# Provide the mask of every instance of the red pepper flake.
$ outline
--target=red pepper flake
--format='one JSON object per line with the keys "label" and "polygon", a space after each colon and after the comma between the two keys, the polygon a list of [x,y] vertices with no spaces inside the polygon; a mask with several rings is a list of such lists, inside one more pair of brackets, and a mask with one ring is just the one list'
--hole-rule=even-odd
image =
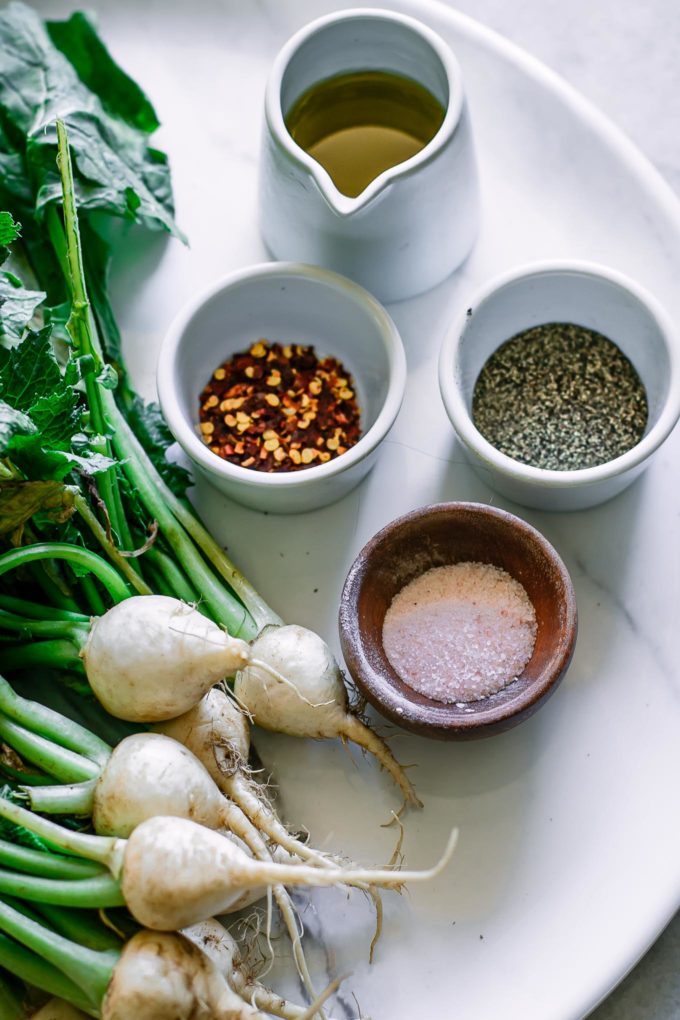
{"label": "red pepper flake", "polygon": [[266,472],[300,470],[329,461],[350,449],[361,438],[360,413],[351,376],[337,359],[330,357],[318,359],[313,346],[273,343],[261,338],[246,351],[235,354],[216,369],[200,396],[199,431],[206,445],[224,459],[243,467]]}

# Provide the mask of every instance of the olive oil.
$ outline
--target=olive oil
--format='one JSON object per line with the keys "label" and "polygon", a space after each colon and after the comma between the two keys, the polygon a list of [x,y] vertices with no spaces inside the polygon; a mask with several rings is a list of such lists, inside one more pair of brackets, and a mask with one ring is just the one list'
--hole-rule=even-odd
{"label": "olive oil", "polygon": [[338,190],[349,197],[356,197],[382,172],[414,156],[434,137],[444,120],[445,110],[439,101],[423,86],[411,79],[384,71],[360,71],[343,74],[317,83],[300,96],[286,116],[286,127],[297,144],[326,169]]}

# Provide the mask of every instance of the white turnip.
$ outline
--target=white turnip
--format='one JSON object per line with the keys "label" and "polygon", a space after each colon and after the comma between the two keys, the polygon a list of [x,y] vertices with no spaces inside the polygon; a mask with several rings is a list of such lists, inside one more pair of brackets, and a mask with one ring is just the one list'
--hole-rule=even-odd
{"label": "white turnip", "polygon": [[149,819],[137,826],[128,839],[91,835],[62,827],[0,796],[0,817],[25,828],[46,840],[55,848],[105,865],[118,882],[129,912],[144,926],[158,931],[175,931],[227,911],[244,891],[262,885],[273,886],[277,884],[318,886],[359,885],[400,889],[405,883],[430,880],[439,874],[451,859],[457,839],[457,830],[453,830],[444,853],[435,867],[420,871],[380,869],[338,868],[321,869],[302,864],[284,864],[255,860],[229,839],[190,820],[161,816]]}
{"label": "white turnip", "polygon": [[[384,741],[349,710],[348,698],[341,671],[328,645],[314,632],[296,625],[268,628],[253,642],[250,663],[238,672],[234,686],[235,696],[251,716],[254,723],[266,729],[298,737],[350,740],[373,754],[395,781],[409,804],[422,807],[412,785]],[[286,683],[280,682],[279,675],[286,677]]]}
{"label": "white turnip", "polygon": [[217,682],[236,673],[235,696],[258,725],[277,732],[316,739],[338,738],[352,741],[373,754],[398,785],[409,804],[422,807],[415,790],[384,741],[351,712],[341,670],[326,643],[312,631],[296,625],[266,628],[252,645],[231,636],[192,607],[165,595],[129,597],[92,622],[82,653],[88,680],[99,701],[113,716],[133,722],[158,722],[175,719],[195,707]]}
{"label": "white turnip", "polygon": [[161,732],[185,745],[201,761],[222,793],[239,806],[256,828],[270,840],[296,856],[322,867],[332,866],[332,859],[293,836],[279,818],[262,788],[252,779],[248,765],[250,742],[249,724],[245,715],[224,691],[215,686],[198,704],[178,718],[156,724],[155,731]]}
{"label": "white turnip", "polygon": [[252,1005],[283,1020],[302,1020],[309,1015],[309,1010],[283,998],[254,978],[242,957],[239,947],[230,932],[215,918],[211,918],[183,930],[182,934],[200,948],[213,962],[235,992]]}
{"label": "white turnip", "polygon": [[142,931],[127,942],[113,973],[101,1010],[102,1020],[266,1020],[265,1016],[235,993],[210,958],[182,935]]}
{"label": "white turnip", "polygon": [[134,722],[150,722],[173,718],[188,710],[218,681],[233,674],[250,660],[250,647],[247,642],[232,637],[188,604],[164,595],[134,596],[118,604],[92,623],[82,654],[88,680],[98,700],[115,717]]}
{"label": "white turnip", "polygon": [[[139,733],[125,738],[114,750],[100,777],[95,790],[92,815],[93,825],[98,835],[129,836],[139,824],[158,815],[190,819],[213,830],[226,829],[242,841],[256,859],[271,863],[273,857],[260,834],[241,809],[222,794],[205,768],[187,747],[161,733]],[[296,966],[312,1000],[316,997],[302,948],[296,916],[290,897],[282,884],[275,883],[272,892],[291,940]],[[231,905],[231,910],[239,910],[267,894],[266,886],[249,890]]]}
{"label": "white turnip", "polygon": [[300,864],[280,864],[254,860],[232,843],[216,833],[190,821],[176,818],[156,817],[144,822],[136,828],[127,841],[119,841],[109,856],[109,866],[121,882],[122,891],[129,910],[141,924],[153,930],[174,931],[228,911],[243,889],[264,884],[326,886],[357,884],[400,889],[405,883],[431,880],[449,863],[458,833],[453,832],[443,856],[433,868],[421,871],[341,868],[322,869]]}
{"label": "white turnip", "polygon": [[88,679],[97,698],[112,715],[133,722],[158,722],[175,719],[194,708],[217,682],[236,673],[234,695],[258,725],[277,732],[316,739],[338,738],[352,741],[373,754],[398,785],[409,805],[422,806],[410,781],[384,741],[351,711],[342,673],[327,644],[316,633],[295,625],[266,628],[252,645],[231,636],[192,607],[167,596],[151,595],[128,598],[93,622],[81,653]]}

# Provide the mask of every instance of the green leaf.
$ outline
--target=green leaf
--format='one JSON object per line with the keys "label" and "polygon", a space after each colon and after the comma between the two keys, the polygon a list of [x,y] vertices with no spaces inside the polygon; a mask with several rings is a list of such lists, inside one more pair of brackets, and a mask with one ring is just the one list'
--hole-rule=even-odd
{"label": "green leaf", "polygon": [[97,450],[93,438],[83,433],[85,404],[82,395],[62,372],[54,354],[50,333],[52,327],[48,326],[36,332],[28,331],[21,343],[8,351],[0,348],[0,456],[9,457],[29,480],[60,480],[75,468],[90,474],[97,474],[114,466],[116,462]]}
{"label": "green leaf", "polygon": [[0,351],[0,398],[17,410],[28,411],[40,398],[53,396],[62,386],[62,376],[52,348],[50,326],[35,332],[29,331],[22,343],[8,352]]}
{"label": "green leaf", "polygon": [[[4,819],[0,819],[0,838],[7,841],[34,849],[50,852],[50,848],[41,838],[35,835],[29,830]],[[21,803],[22,799],[17,796],[15,790],[10,785],[3,785],[0,789],[0,798]]]}
{"label": "green leaf", "polygon": [[0,481],[0,537],[13,536],[15,540],[20,540],[22,530],[27,522],[37,513],[43,513],[50,522],[64,523],[74,512],[74,496],[73,491],[59,482],[53,481]]}
{"label": "green leaf", "polygon": [[36,309],[46,297],[44,292],[25,289],[19,279],[8,271],[0,271],[0,339],[10,343],[20,339],[25,329],[33,317]]}
{"label": "green leaf", "polygon": [[20,235],[20,225],[14,221],[12,215],[8,212],[2,211],[0,214],[0,246],[5,247],[9,247]]}
{"label": "green leaf", "polygon": [[[32,202],[32,190],[27,175],[25,161],[23,157],[24,145],[24,137],[16,132],[12,132],[17,136],[12,140],[0,116],[0,187],[4,196],[9,196],[16,202],[25,207],[29,206]],[[21,219],[22,225],[25,220]]]}
{"label": "green leaf", "polygon": [[71,345],[72,341],[67,329],[67,324],[70,314],[70,303],[66,302],[61,304],[52,306],[46,305],[43,309],[43,318],[46,325],[50,325],[52,329],[52,340],[64,344],[68,349]]}
{"label": "green leaf", "polygon": [[78,394],[71,388],[63,387],[52,396],[42,396],[31,406],[30,415],[40,434],[43,445],[53,449],[69,450],[74,435],[81,428],[82,408]]}
{"label": "green leaf", "polygon": [[96,378],[98,383],[107,389],[115,390],[118,384],[118,375],[113,366],[109,364],[105,364],[100,370]]}
{"label": "green leaf", "polygon": [[70,62],[81,81],[99,98],[106,111],[149,135],[160,126],[152,105],[142,90],[117,64],[97,34],[90,15],[76,11],[66,22],[48,21],[46,27],[51,40]]}
{"label": "green leaf", "polygon": [[176,495],[184,496],[188,488],[193,484],[191,476],[184,468],[167,460],[166,453],[176,441],[167,426],[159,406],[155,403],[144,403],[140,397],[135,395],[126,413],[130,426],[162,478]]}
{"label": "green leaf", "polygon": [[84,445],[82,455],[67,449],[54,448],[44,443],[40,434],[36,433],[30,436],[15,436],[8,445],[5,454],[11,457],[12,462],[29,478],[47,480],[63,480],[72,470],[77,469],[84,473],[94,475],[110,469],[116,463],[106,456],[93,451]]}
{"label": "green leaf", "polygon": [[[24,4],[12,3],[0,15],[0,106],[9,135],[25,137],[25,159],[37,192],[36,209],[40,214],[48,204],[61,202],[61,188],[55,162],[57,142],[55,122],[58,117],[65,121],[77,174],[77,201],[81,211],[98,209],[153,228],[161,228],[181,237],[174,220],[167,157],[148,146],[145,133],[120,116],[120,99],[111,101],[107,112],[100,98],[78,76],[77,69],[53,43],[38,15]],[[90,24],[89,35],[95,35]]]}
{"label": "green leaf", "polygon": [[11,442],[18,436],[29,436],[36,433],[37,429],[29,417],[11,406],[4,401],[0,400],[0,456],[5,456],[10,447]]}

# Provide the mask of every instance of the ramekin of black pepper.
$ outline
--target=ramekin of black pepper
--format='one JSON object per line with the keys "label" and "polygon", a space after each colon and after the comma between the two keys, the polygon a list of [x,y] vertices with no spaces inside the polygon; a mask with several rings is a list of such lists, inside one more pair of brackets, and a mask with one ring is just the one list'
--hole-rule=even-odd
{"label": "ramekin of black pepper", "polygon": [[333,272],[296,263],[267,263],[243,269],[221,280],[182,311],[171,326],[160,352],[157,374],[159,401],[171,431],[196,468],[232,499],[256,509],[280,513],[303,512],[331,503],[349,492],[373,466],[380,444],[391,428],[401,405],[406,381],[405,355],[396,327],[380,303],[360,286]]}
{"label": "ramekin of black pepper", "polygon": [[680,415],[680,344],[673,324],[654,296],[614,269],[579,261],[548,261],[520,267],[488,283],[469,303],[445,336],[439,363],[439,385],[446,411],[473,467],[490,486],[515,502],[545,510],[578,510],[604,502],[619,493],[637,477],[673,429]]}

